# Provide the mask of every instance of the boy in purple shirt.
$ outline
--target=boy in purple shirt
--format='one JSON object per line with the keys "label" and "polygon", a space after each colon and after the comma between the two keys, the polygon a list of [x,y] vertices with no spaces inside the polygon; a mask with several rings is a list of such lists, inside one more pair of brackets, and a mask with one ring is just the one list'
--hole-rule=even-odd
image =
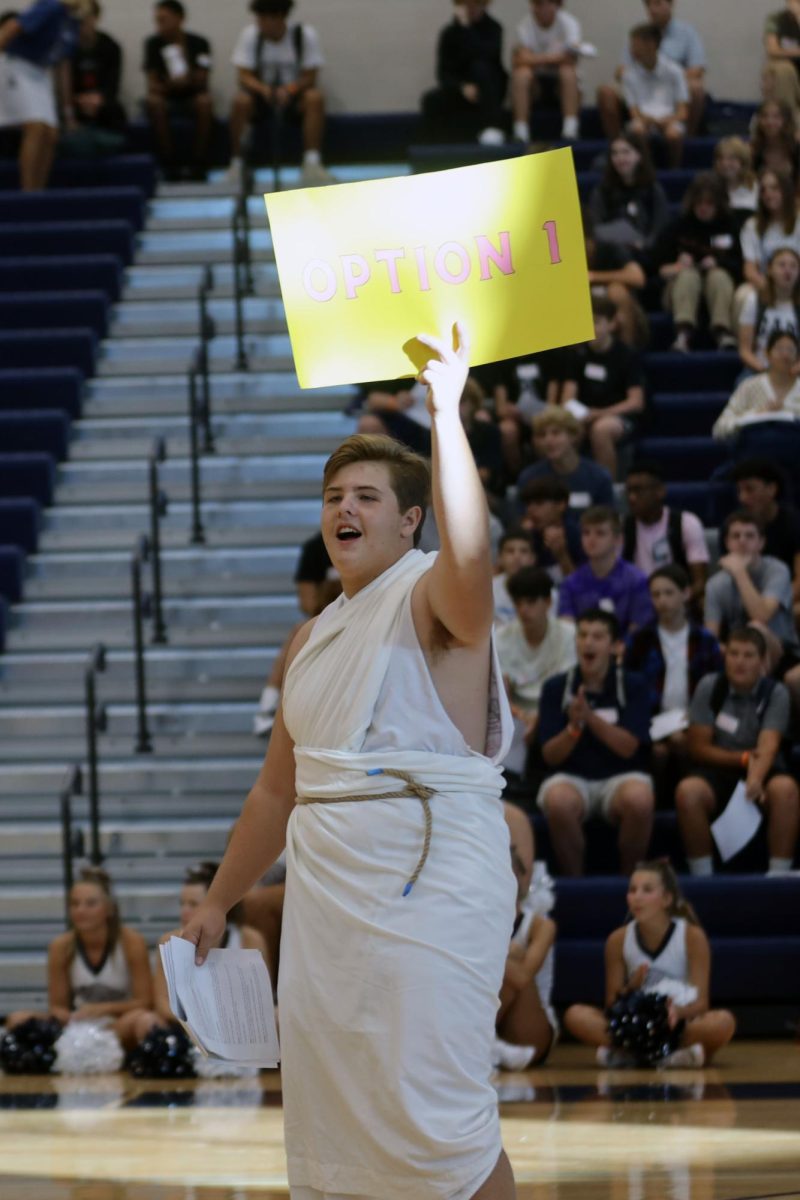
{"label": "boy in purple shirt", "polygon": [[563,582],[559,596],[559,616],[575,621],[586,610],[596,608],[615,614],[624,638],[638,628],[655,619],[647,578],[640,570],[621,558],[622,529],[619,515],[612,509],[605,506],[592,506],[580,518],[582,547],[588,560]]}

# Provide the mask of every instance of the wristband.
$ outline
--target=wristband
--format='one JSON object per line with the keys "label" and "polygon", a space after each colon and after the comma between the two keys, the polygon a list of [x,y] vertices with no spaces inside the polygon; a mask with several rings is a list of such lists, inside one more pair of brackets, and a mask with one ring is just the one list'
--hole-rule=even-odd
{"label": "wristband", "polygon": [[744,751],[741,756],[740,761],[740,765],[741,769],[746,771],[748,767],[750,759],[750,751]]}
{"label": "wristband", "polygon": [[580,726],[569,723],[566,727],[568,733],[574,740],[578,740],[581,736],[582,732],[582,728]]}

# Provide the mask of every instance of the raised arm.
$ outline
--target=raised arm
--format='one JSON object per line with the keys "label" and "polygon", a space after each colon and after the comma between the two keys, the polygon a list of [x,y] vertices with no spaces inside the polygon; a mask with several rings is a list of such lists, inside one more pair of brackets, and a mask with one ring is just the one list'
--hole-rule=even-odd
{"label": "raised arm", "polygon": [[422,336],[418,339],[437,355],[427,363],[419,378],[429,387],[427,405],[432,418],[432,483],[433,503],[441,546],[435,565],[424,577],[424,598],[433,616],[455,640],[465,645],[475,645],[489,638],[493,620],[492,569],[487,504],[483,488],[460,417],[459,406],[467,376],[469,345],[465,330],[460,324],[456,328],[456,349],[436,337]]}

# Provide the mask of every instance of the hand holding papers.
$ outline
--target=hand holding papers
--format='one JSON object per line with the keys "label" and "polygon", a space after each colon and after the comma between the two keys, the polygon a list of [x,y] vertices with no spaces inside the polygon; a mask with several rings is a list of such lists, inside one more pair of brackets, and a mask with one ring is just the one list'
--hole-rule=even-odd
{"label": "hand holding papers", "polygon": [[655,742],[663,740],[680,731],[688,728],[688,715],[683,709],[671,709],[657,714],[651,719],[650,732],[651,741]]}
{"label": "hand holding papers", "polygon": [[171,1010],[191,1038],[206,1055],[241,1064],[265,1067],[277,1067],[280,1056],[269,975],[261,954],[256,950],[212,949],[202,966],[195,966],[195,946],[184,939],[173,937],[159,947],[167,985]]}
{"label": "hand holding papers", "polygon": [[751,840],[761,824],[762,814],[757,804],[747,799],[745,782],[741,781],[736,787],[724,811],[711,825],[711,831],[723,862],[726,862],[742,850]]}

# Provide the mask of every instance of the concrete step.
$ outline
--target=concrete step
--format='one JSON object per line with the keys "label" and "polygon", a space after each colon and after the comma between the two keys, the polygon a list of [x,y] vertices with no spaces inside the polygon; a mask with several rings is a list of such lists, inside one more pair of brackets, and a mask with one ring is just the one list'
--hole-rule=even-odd
{"label": "concrete step", "polygon": [[[101,790],[101,813],[103,822],[160,819],[169,819],[179,826],[187,820],[222,819],[231,822],[238,818],[250,784],[240,792],[198,794],[193,796],[165,792],[119,793]],[[2,815],[7,821],[54,821],[59,814],[59,799],[57,794],[22,794],[16,795],[2,795]],[[89,808],[87,796],[72,797],[72,816],[75,824],[87,826],[89,821]],[[264,751],[267,740],[253,738],[253,745]],[[253,763],[250,785],[254,781],[260,762]],[[13,769],[18,772],[19,767],[14,764]],[[113,762],[108,765],[109,769],[115,766]]]}
{"label": "concrete step", "polygon": [[[207,597],[180,599],[167,598],[164,603],[164,616],[172,646],[214,647],[280,644],[301,617],[294,596],[240,597],[222,598]],[[11,608],[8,625],[8,648],[11,652],[57,650],[84,650],[100,641],[110,649],[130,649],[132,645],[132,617],[130,600],[94,601],[25,601]]]}
{"label": "concrete step", "polygon": [[[111,860],[121,857],[131,858],[141,856],[160,858],[175,856],[182,859],[192,855],[213,860],[222,856],[230,826],[229,820],[222,818],[199,821],[193,818],[178,825],[168,820],[134,821],[120,822],[104,818],[100,832],[100,846],[103,857]],[[22,822],[0,819],[0,863],[4,874],[9,865],[8,859],[30,860],[34,869],[29,877],[39,879],[36,866],[50,866],[53,859],[60,859],[62,852],[62,835],[60,822],[34,820]],[[79,826],[88,840],[88,827],[80,821]]]}
{"label": "concrete step", "polygon": [[[298,555],[291,547],[251,548],[245,550],[200,548],[166,549],[162,556],[162,582],[164,595],[174,598],[199,596],[291,594]],[[128,552],[105,552],[31,555],[26,562],[25,601],[54,600],[83,597],[96,600],[129,597],[131,590]]]}
{"label": "concrete step", "polygon": [[[233,242],[231,229],[213,230],[180,229],[156,232],[146,231],[137,236],[136,243],[136,263],[142,265],[204,264],[231,263],[233,256]],[[274,261],[272,238],[266,227],[266,210],[262,227],[253,226],[250,238],[251,255],[255,261]]]}
{"label": "concrete step", "polygon": [[[214,702],[208,703],[149,703],[147,714],[149,729],[154,738],[184,736],[188,738],[209,735],[251,735],[253,711],[253,702]],[[82,738],[85,730],[85,713],[83,705],[61,705],[0,708],[0,742],[20,744],[23,739]],[[137,726],[137,711],[134,704],[109,704],[105,706],[106,728],[100,739],[130,739],[135,737]]]}
{"label": "concrete step", "polygon": [[[164,196],[160,194],[149,204],[147,227],[148,231],[159,232],[189,229],[196,230],[230,230],[236,205],[234,195],[174,196]],[[257,229],[267,227],[266,207],[262,196],[254,195],[248,199],[248,210],[252,228]]]}
{"label": "concrete step", "polygon": [[[101,793],[125,802],[144,796],[170,796],[174,803],[211,801],[218,804],[225,796],[241,807],[241,800],[251,788],[263,760],[264,744],[253,737],[243,755],[216,758],[212,755],[200,759],[191,754],[154,759],[146,755],[129,754],[112,763],[101,761],[99,771],[99,785]],[[20,800],[24,797],[41,798],[51,794],[55,803],[69,776],[64,763],[45,763],[36,758],[28,760],[8,758],[0,774],[0,801],[8,797]],[[84,762],[82,752],[75,761]]]}
{"label": "concrete step", "polygon": [[[174,865],[169,863],[173,870],[173,878],[153,883],[126,882],[118,878],[115,869],[115,892],[124,921],[139,924],[147,922],[164,931],[170,928],[170,923],[175,921],[182,873],[174,872]],[[57,921],[63,918],[64,905],[62,889],[45,886],[44,881],[35,885],[18,883],[0,885],[0,908],[10,921]]]}
{"label": "concrete step", "polygon": [[[215,454],[204,457],[200,463],[201,495],[209,501],[235,501],[252,499],[313,498],[320,496],[325,455],[224,456]],[[60,465],[55,503],[74,506],[107,503],[136,503],[148,495],[148,468],[146,462],[68,462]],[[189,460],[171,457],[159,467],[159,484],[171,501],[186,501],[191,499],[191,466]]]}
{"label": "concrete step", "polygon": [[[45,952],[53,939],[65,930],[65,921],[54,916],[49,919],[40,921],[30,920],[11,921],[7,919],[0,927],[0,980],[2,977],[2,955],[9,951]],[[163,920],[151,921],[138,921],[127,918],[126,923],[142,935],[150,946],[155,946],[167,928]],[[2,988],[0,988],[0,1012],[5,1011],[2,1000]],[[175,917],[171,919],[174,927]]]}
{"label": "concrete step", "polygon": [[[166,266],[135,264],[126,270],[123,295],[126,301],[143,301],[196,300],[203,278],[203,266],[197,264]],[[256,295],[264,297],[281,297],[276,264],[259,262],[253,264],[252,275]],[[213,297],[218,300],[234,296],[234,275],[232,263],[215,263],[213,270]]]}
{"label": "concrete step", "polygon": [[[170,760],[178,756],[197,755],[201,760],[207,755],[223,758],[241,757],[252,750],[254,745],[264,746],[245,726],[250,716],[242,719],[243,732],[218,733],[177,731],[173,733],[165,732],[163,726],[157,735],[151,735],[151,744],[146,756],[154,761],[161,759]],[[42,742],[41,738],[24,734],[0,743],[0,763],[4,773],[8,763],[48,761],[61,766],[69,762],[78,762],[85,752],[85,734],[66,734]],[[118,733],[102,735],[99,741],[99,752],[104,762],[124,761],[137,751],[138,739],[122,729],[131,721],[117,722]],[[251,715],[253,710],[247,704],[244,708]]]}
{"label": "concrete step", "polygon": [[[179,337],[122,337],[103,341],[98,355],[96,372],[99,377],[120,376],[155,376],[163,374],[186,375],[190,368],[198,343],[197,335]],[[245,344],[250,371],[290,371],[294,366],[288,335],[259,335],[248,333]],[[229,373],[237,366],[237,350],[235,338],[226,335],[215,338],[209,345],[210,370],[214,372]]]}
{"label": "concrete step", "polygon": [[[251,415],[215,416],[211,423],[218,457],[306,454],[328,455],[356,429],[356,420],[339,412],[300,412]],[[189,453],[188,421],[185,415],[160,417],[114,417],[84,418],[73,425],[69,459],[74,462],[142,458],[150,455],[154,437],[164,438],[171,458],[187,457]]]}
{"label": "concrete step", "polygon": [[[150,700],[176,703],[230,700],[250,703],[253,711],[278,651],[278,647],[226,647],[220,650],[190,649],[148,644],[146,650],[147,687]],[[46,654],[8,653],[0,657],[0,707],[53,703],[54,696],[63,704],[83,703],[87,655],[80,652],[52,651]],[[103,703],[131,702],[134,697],[134,656],[132,651],[113,651],[106,656],[106,669],[98,675],[98,695]]]}
{"label": "concrete step", "polygon": [[[211,385],[212,410],[215,418],[229,414],[244,414],[341,412],[356,396],[357,390],[352,387],[301,390],[293,372],[248,372],[222,371],[214,374]],[[188,420],[188,384],[185,376],[173,373],[154,376],[109,377],[88,381],[83,415],[88,418],[125,417],[141,419],[177,415]]]}
{"label": "concrete step", "polygon": [[[203,501],[202,517],[208,546],[298,546],[319,528],[320,500],[274,500],[226,502]],[[145,504],[90,506],[70,506],[62,504],[46,512],[39,543],[41,552],[55,552],[108,549],[131,551],[139,536],[149,528],[149,510]],[[192,526],[191,505],[172,501],[161,526],[163,547],[185,547],[189,545]]]}
{"label": "concrete step", "polygon": [[[115,305],[109,327],[109,336],[113,338],[144,337],[153,338],[173,336],[197,338],[199,323],[199,310],[195,300],[148,300],[130,299]],[[248,334],[265,333],[286,333],[287,329],[284,307],[280,298],[247,297],[242,308],[244,327]],[[217,335],[233,335],[236,331],[235,305],[232,299],[211,298],[208,303],[208,311],[214,322]]]}

